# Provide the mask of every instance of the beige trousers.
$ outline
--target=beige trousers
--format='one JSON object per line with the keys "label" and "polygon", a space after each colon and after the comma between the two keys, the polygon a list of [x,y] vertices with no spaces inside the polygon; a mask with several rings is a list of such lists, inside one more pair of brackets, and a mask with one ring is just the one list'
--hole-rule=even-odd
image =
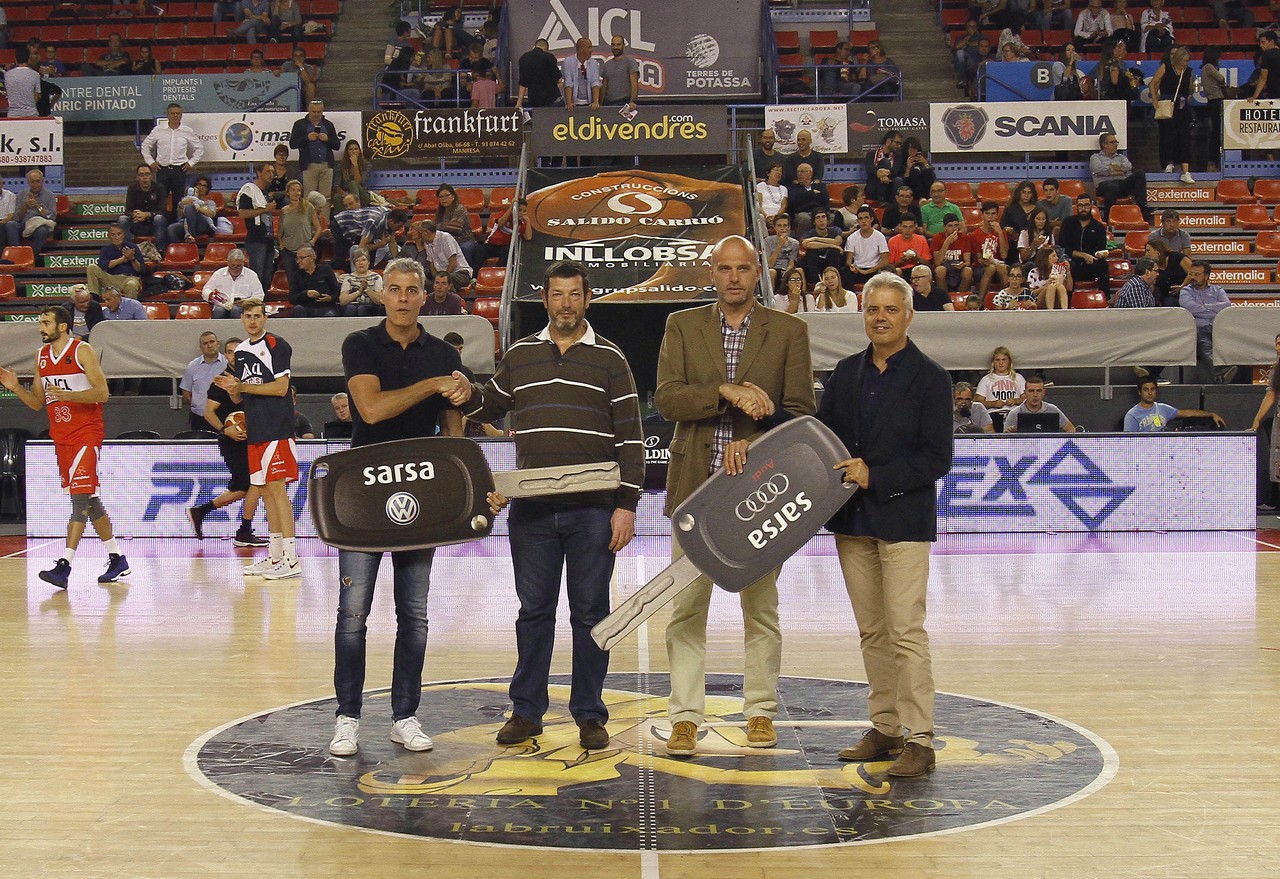
{"label": "beige trousers", "polygon": [[835,536],[838,557],[859,630],[862,656],[870,688],[868,701],[870,720],[878,731],[889,736],[906,735],[909,740],[928,745],[932,741],[935,694],[925,617],[930,544],[926,542],[890,542],[868,537]]}
{"label": "beige trousers", "polygon": [[114,287],[120,291],[122,296],[129,298],[138,299],[141,288],[141,281],[137,277],[122,275],[111,275],[95,263],[86,267],[86,285],[92,294],[100,295],[104,287]]}
{"label": "beige trousers", "polygon": [[[707,619],[713,584],[704,576],[697,579],[674,598],[672,616],[666,630],[666,639],[671,681],[669,716],[672,723],[683,721],[701,723],[705,717],[705,667]],[[778,707],[777,688],[781,657],[781,636],[778,611],[777,569],[738,594],[743,614],[745,663],[743,692],[744,702],[743,714],[747,717],[762,716],[774,718]],[[674,533],[671,546],[673,561],[685,555]]]}

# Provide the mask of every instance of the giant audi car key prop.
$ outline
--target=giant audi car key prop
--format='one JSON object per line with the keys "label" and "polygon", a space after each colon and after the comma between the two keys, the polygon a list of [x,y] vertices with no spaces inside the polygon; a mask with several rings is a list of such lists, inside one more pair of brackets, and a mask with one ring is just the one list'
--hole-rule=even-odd
{"label": "giant audi car key prop", "polygon": [[798,551],[848,500],[856,486],[842,482],[842,471],[832,469],[835,464],[850,457],[842,442],[816,418],[805,416],[788,421],[761,436],[749,446],[747,471],[733,477],[720,469],[673,511],[672,522],[685,556],[671,564],[592,629],[593,638],[602,649],[610,649],[703,573],[728,592],[742,591]]}
{"label": "giant audi car key prop", "polygon": [[463,542],[488,536],[494,521],[485,496],[496,489],[508,498],[613,490],[621,485],[617,462],[492,472],[479,445],[468,438],[435,437],[400,440],[359,447],[320,457],[312,465],[309,490],[310,509],[319,537],[327,544],[343,550],[378,552],[421,549]]}

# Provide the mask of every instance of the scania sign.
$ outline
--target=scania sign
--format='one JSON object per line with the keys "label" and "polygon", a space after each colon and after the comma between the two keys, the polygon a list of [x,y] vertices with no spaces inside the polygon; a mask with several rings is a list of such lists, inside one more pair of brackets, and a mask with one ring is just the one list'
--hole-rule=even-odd
{"label": "scania sign", "polygon": [[934,138],[934,149],[945,151],[949,149],[973,153],[1066,150],[1097,150],[1100,136],[1114,133],[1124,147],[1127,134],[1127,111],[1124,101],[1080,101],[1076,102],[1001,102],[982,105],[934,103],[930,105],[931,127],[944,135]]}

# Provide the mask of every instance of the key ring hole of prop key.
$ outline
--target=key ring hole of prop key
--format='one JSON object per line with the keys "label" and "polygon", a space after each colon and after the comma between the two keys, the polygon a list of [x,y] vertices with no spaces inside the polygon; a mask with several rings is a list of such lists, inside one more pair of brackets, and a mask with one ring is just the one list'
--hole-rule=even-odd
{"label": "key ring hole of prop key", "polygon": [[471,521],[471,526],[475,532],[483,532],[488,527],[489,521],[484,515],[475,515]]}
{"label": "key ring hole of prop key", "polygon": [[326,463],[316,463],[311,470],[311,476],[316,479],[319,479],[327,477],[329,473],[329,465]]}
{"label": "key ring hole of prop key", "polygon": [[679,518],[677,525],[682,531],[689,532],[693,530],[696,524],[694,517],[689,514],[685,514]]}

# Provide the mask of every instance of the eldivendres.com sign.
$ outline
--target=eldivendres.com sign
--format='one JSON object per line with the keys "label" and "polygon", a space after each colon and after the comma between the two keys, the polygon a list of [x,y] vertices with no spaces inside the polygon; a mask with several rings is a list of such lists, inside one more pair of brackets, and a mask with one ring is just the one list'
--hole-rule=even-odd
{"label": "eldivendres.com sign", "polygon": [[633,120],[628,120],[617,112],[617,108],[605,107],[595,111],[580,109],[569,115],[564,108],[543,108],[531,110],[532,126],[528,134],[534,155],[660,155],[725,154],[729,146],[729,135],[725,108],[712,106],[645,106],[640,107]]}

